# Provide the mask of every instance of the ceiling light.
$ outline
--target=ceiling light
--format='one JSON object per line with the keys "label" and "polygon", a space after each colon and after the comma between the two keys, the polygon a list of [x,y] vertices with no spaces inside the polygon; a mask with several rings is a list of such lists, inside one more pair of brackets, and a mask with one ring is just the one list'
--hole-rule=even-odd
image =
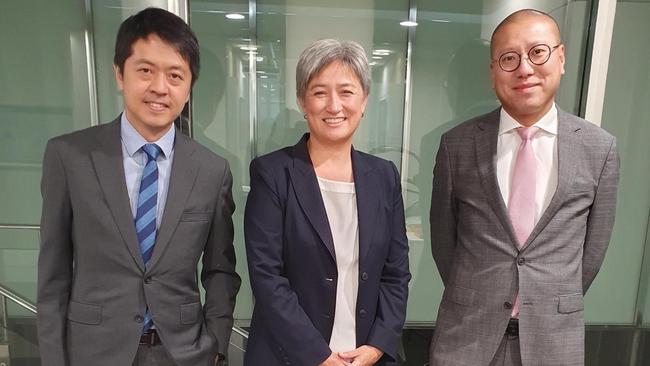
{"label": "ceiling light", "polygon": [[418,23],[414,21],[406,20],[408,21],[404,21],[400,22],[401,27],[402,26],[409,27],[414,27],[418,25]]}
{"label": "ceiling light", "polygon": [[377,50],[373,50],[372,54],[376,56],[386,56],[390,55],[391,51],[387,49],[375,49]]}
{"label": "ceiling light", "polygon": [[235,20],[240,20],[245,19],[245,16],[241,14],[237,13],[229,13],[224,16],[228,19]]}

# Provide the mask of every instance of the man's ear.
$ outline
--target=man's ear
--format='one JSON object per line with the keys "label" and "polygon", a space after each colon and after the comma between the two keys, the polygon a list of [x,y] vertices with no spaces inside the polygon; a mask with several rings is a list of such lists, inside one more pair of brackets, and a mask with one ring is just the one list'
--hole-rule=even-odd
{"label": "man's ear", "polygon": [[496,67],[494,62],[491,62],[489,66],[490,72],[490,76],[491,88],[494,89],[495,89],[495,73],[497,72]]}
{"label": "man's ear", "polygon": [[119,90],[122,91],[123,89],[123,73],[122,71],[117,65],[113,64],[113,67],[115,79]]}
{"label": "man's ear", "polygon": [[560,63],[562,64],[562,75],[564,75],[564,60],[565,62],[564,53],[564,44],[561,44],[559,49],[557,51],[561,54],[559,55],[560,59]]}

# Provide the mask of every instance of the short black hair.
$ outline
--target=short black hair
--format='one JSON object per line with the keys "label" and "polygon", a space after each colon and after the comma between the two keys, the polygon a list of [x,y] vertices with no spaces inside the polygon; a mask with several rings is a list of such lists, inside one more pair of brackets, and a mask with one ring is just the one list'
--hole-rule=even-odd
{"label": "short black hair", "polygon": [[149,7],[130,17],[122,22],[118,31],[116,39],[113,63],[118,68],[120,73],[122,73],[126,59],[132,55],[133,51],[132,47],[135,42],[141,39],[145,39],[150,35],[155,34],[164,41],[177,50],[182,57],[188,62],[192,76],[192,85],[195,83],[199,75],[200,64],[199,47],[198,41],[194,33],[188,25],[178,16],[164,9]]}

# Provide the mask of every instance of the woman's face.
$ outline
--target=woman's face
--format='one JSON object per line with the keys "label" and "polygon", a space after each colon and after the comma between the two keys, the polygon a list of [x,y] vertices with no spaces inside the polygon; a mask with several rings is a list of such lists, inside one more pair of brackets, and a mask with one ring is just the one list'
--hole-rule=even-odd
{"label": "woman's face", "polygon": [[304,97],[297,100],[306,116],[310,132],[310,139],[316,139],[320,144],[329,145],[351,142],[354,133],[358,126],[367,102],[367,97],[358,78],[352,70],[340,61],[333,61],[312,78],[307,87]]}

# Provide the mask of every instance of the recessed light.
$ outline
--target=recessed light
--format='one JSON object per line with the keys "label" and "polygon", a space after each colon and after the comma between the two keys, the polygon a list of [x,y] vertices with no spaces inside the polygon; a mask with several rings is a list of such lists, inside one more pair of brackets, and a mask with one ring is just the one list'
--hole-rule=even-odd
{"label": "recessed light", "polygon": [[245,16],[241,14],[237,13],[229,13],[224,16],[228,19],[235,20],[240,20],[245,19]]}
{"label": "recessed light", "polygon": [[418,23],[414,21],[406,20],[408,21],[404,21],[400,22],[401,27],[402,26],[409,27],[414,27],[418,25]]}
{"label": "recessed light", "polygon": [[372,60],[373,59],[379,60],[383,58],[380,56],[372,56]]}
{"label": "recessed light", "polygon": [[391,51],[387,49],[375,49],[377,50],[373,50],[372,54],[376,56],[386,56],[390,55]]}

